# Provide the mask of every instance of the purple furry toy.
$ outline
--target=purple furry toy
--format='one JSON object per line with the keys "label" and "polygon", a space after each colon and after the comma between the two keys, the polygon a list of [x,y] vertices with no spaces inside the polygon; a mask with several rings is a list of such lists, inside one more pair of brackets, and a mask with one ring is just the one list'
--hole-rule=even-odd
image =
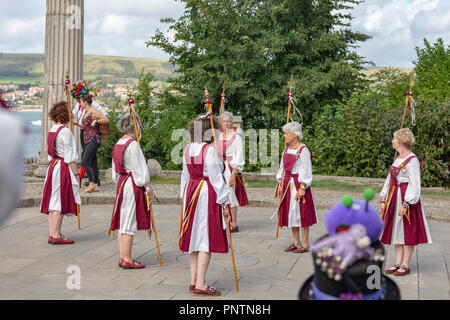
{"label": "purple furry toy", "polygon": [[365,201],[354,200],[349,196],[344,196],[341,202],[337,203],[325,216],[325,225],[329,234],[332,235],[340,232],[344,232],[353,225],[358,223],[363,225],[366,229],[366,233],[373,244],[379,237],[383,227],[383,223],[377,210],[367,202],[374,197],[374,191],[371,189],[366,189],[364,192]]}
{"label": "purple furry toy", "polygon": [[319,260],[315,262],[321,265],[324,272],[328,268],[330,268],[328,272],[331,278],[336,273],[335,280],[340,280],[342,272],[347,266],[351,265],[356,261],[360,259],[371,259],[374,254],[374,248],[370,247],[370,240],[366,234],[366,228],[360,224],[353,224],[348,232],[332,235],[318,242],[311,246],[311,250],[317,254]]}
{"label": "purple furry toy", "polygon": [[373,189],[367,189],[364,193],[367,202],[354,200],[349,196],[344,196],[341,202],[335,205],[325,216],[325,223],[329,236],[323,239],[311,246],[311,251],[317,253],[316,264],[321,266],[322,271],[327,273],[329,277],[339,281],[346,268],[350,266],[356,261],[360,259],[368,259],[381,260],[385,258],[375,252],[371,246],[379,237],[383,227],[383,223],[376,209],[369,205],[368,201],[373,198],[374,194]]}

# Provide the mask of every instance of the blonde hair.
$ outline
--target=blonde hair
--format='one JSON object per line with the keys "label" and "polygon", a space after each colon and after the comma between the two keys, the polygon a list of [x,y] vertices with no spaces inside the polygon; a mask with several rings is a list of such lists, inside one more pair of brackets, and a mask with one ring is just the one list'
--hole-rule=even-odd
{"label": "blonde hair", "polygon": [[410,148],[413,143],[415,142],[415,138],[413,132],[408,128],[403,128],[394,132],[393,136],[402,144],[409,148]]}

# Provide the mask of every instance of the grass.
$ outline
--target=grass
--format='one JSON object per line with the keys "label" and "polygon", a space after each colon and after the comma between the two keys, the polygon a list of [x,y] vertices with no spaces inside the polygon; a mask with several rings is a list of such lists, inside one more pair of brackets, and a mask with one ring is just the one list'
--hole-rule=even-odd
{"label": "grass", "polygon": [[[372,188],[375,192],[375,195],[381,191],[382,185],[380,184],[361,184],[350,182],[339,181],[331,179],[324,179],[322,180],[313,181],[312,188],[316,188],[337,191],[349,192],[354,193],[359,193],[362,195],[363,191],[368,188]],[[273,181],[246,180],[247,188],[273,188],[275,191],[276,183],[277,182]],[[443,190],[422,190],[422,195],[450,198],[450,190],[445,189]],[[175,185],[180,184],[180,178],[167,178],[157,177],[151,179],[152,184],[173,184]]]}
{"label": "grass", "polygon": [[26,76],[22,77],[14,76],[10,77],[6,76],[0,76],[0,84],[8,84],[19,85],[24,84],[39,85],[43,86],[45,83],[45,78],[42,76]]}
{"label": "grass", "polygon": [[[127,57],[107,56],[85,55],[83,61],[83,73],[86,80],[91,80],[110,77],[121,80],[120,83],[127,83],[127,78],[137,79],[144,67],[146,73],[151,71],[158,80],[164,81],[173,74],[175,67],[170,64],[168,58],[145,58]],[[20,54],[0,53],[0,84],[34,84],[38,81],[40,85],[45,85],[44,72],[45,59],[44,54]],[[79,80],[77,79],[70,79],[73,81]]]}

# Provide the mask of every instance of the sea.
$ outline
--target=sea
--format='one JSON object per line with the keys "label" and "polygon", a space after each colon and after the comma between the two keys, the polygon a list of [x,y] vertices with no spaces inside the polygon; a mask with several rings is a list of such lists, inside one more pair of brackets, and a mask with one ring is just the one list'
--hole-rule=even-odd
{"label": "sea", "polygon": [[27,133],[25,137],[24,158],[40,157],[41,139],[41,125],[42,111],[30,111],[32,112],[24,111],[20,111],[18,112],[14,112],[14,116],[15,115],[20,118],[23,124],[27,129]]}

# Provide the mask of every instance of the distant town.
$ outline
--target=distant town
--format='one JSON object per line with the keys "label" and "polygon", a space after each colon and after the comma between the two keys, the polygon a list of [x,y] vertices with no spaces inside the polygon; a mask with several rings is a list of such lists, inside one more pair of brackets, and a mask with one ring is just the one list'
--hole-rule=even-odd
{"label": "distant town", "polygon": [[[44,90],[45,87],[21,84],[0,84],[0,91],[2,94],[2,98],[6,101],[13,111],[41,111],[42,109]],[[122,84],[106,84],[104,88],[100,88],[96,89],[95,95],[97,99],[104,102],[111,98],[115,98],[119,97],[122,101],[128,99],[127,92],[127,86]],[[160,86],[154,91],[157,92],[161,91],[162,86]]]}

